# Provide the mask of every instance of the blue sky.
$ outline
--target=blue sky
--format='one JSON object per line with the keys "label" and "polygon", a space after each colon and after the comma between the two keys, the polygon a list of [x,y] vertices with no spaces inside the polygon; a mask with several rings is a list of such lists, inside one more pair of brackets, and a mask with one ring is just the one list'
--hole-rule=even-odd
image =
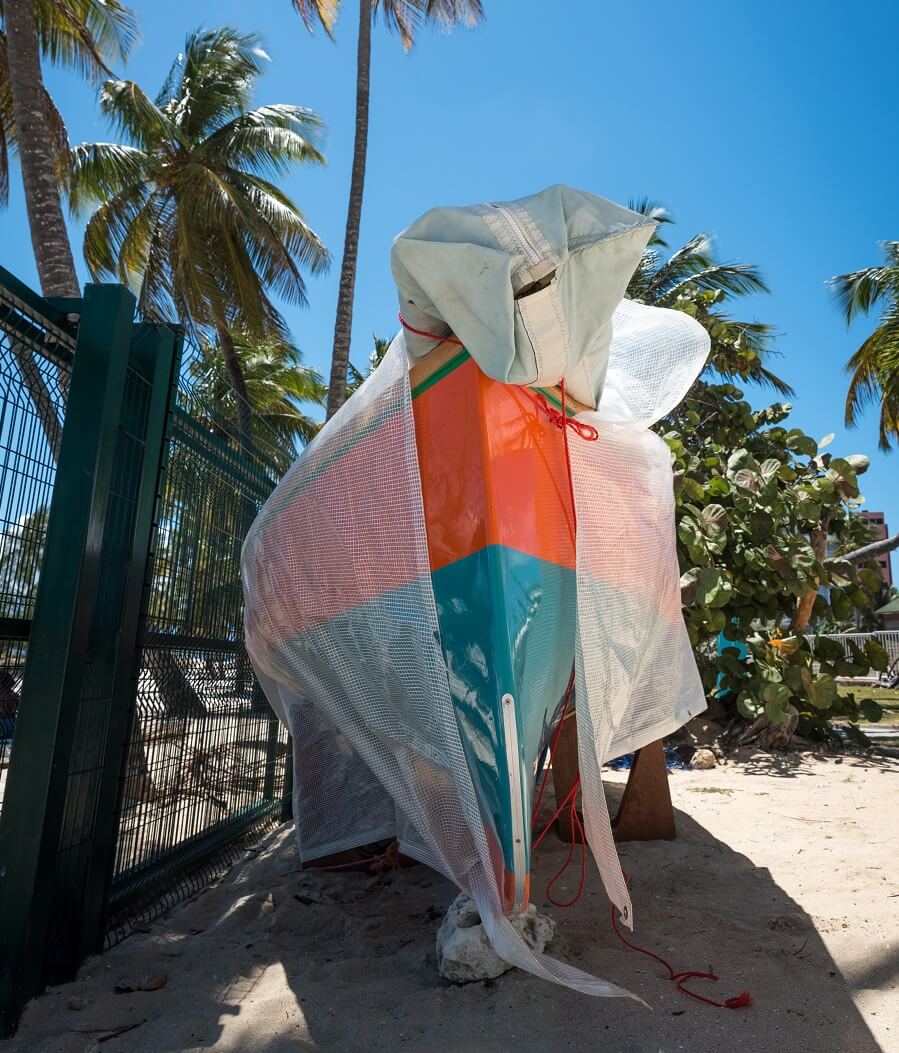
{"label": "blue sky", "polygon": [[[899,79],[894,68],[899,9],[894,0],[872,0],[858,7],[833,2],[762,0],[754,4],[649,1],[611,4],[592,0],[555,4],[484,0],[488,19],[477,32],[422,33],[412,53],[405,56],[397,38],[380,26],[374,36],[370,146],[359,264],[352,359],[365,366],[373,334],[391,335],[395,327],[395,295],[388,265],[392,237],[428,207],[516,197],[561,181],[622,202],[645,193],[667,206],[677,221],[668,238],[675,244],[699,229],[713,233],[720,256],[759,264],[773,292],[742,303],[741,314],[777,325],[780,357],[771,365],[797,389],[791,422],[819,438],[834,431],[833,453],[869,452],[873,465],[861,483],[869,508],[884,510],[893,530],[899,529],[899,454],[878,454],[874,412],[852,433],[842,428],[846,360],[874,323],[863,320],[847,332],[824,287],[828,276],[878,262],[878,240],[899,238]],[[124,73],[155,93],[189,29],[226,24],[261,33],[272,61],[259,89],[257,102],[294,102],[314,108],[327,122],[326,169],[298,171],[286,184],[336,258],[329,276],[308,281],[309,309],[287,313],[296,339],[310,363],[327,372],[352,151],[356,4],[347,4],[333,44],[322,33],[309,37],[287,0],[133,1],[142,21],[143,41]],[[51,72],[46,77],[75,141],[112,138],[95,108],[93,92],[70,75]],[[0,216],[0,261],[28,281],[36,281],[21,193],[15,188],[10,209]],[[753,391],[753,402],[764,404],[765,391]]]}

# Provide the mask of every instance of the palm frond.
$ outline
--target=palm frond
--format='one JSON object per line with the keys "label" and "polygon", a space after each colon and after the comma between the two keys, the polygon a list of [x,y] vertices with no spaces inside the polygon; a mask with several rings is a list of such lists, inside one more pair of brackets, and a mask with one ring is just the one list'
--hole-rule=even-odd
{"label": "palm frond", "polygon": [[102,77],[110,75],[110,65],[125,61],[139,38],[137,18],[134,12],[118,0],[35,0],[35,17],[41,51],[50,62],[72,68],[96,84]]}
{"label": "palm frond", "polygon": [[339,0],[291,0],[293,7],[299,13],[308,31],[313,32],[316,25],[321,25],[329,37],[333,38],[333,31],[339,11]]}
{"label": "palm frond", "polygon": [[272,176],[284,174],[293,163],[325,164],[325,159],[315,144],[323,128],[323,123],[315,112],[302,107],[281,104],[260,107],[239,115],[215,131],[196,148],[195,157],[207,161],[210,165],[246,168],[252,172]]}
{"label": "palm frond", "polygon": [[397,32],[400,37],[404,50],[408,51],[413,45],[416,32],[421,24],[425,20],[426,0],[372,0],[372,7],[373,19],[381,19],[389,30]]}
{"label": "palm frond", "polygon": [[899,298],[899,242],[883,242],[882,246],[887,262],[885,266],[868,268],[831,278],[828,284],[847,323],[850,324],[858,315],[866,314],[881,300],[888,297]]}
{"label": "palm frond", "polygon": [[481,0],[427,0],[425,7],[425,17],[429,20],[448,29],[460,25],[466,28],[474,28],[485,18]]}
{"label": "palm frond", "polygon": [[685,244],[675,251],[665,260],[660,262],[647,287],[647,293],[650,297],[663,294],[676,283],[698,272],[714,265],[714,260],[711,254],[711,240],[707,234],[699,233],[690,238]]}
{"label": "palm frond", "polygon": [[660,229],[662,225],[673,223],[673,218],[666,208],[648,197],[644,196],[640,198],[633,198],[628,201],[628,209],[655,221],[657,225],[648,243],[648,247],[668,248],[668,244],[660,233]]}
{"label": "palm frond", "polygon": [[135,82],[127,80],[110,80],[105,82],[101,90],[99,102],[101,112],[135,145],[145,150],[151,150],[162,141],[172,142],[180,139],[178,128],[164,111],[158,107]]}
{"label": "palm frond", "polygon": [[97,208],[86,225],[83,248],[85,260],[94,279],[116,279],[119,274],[119,258],[122,243],[127,236],[131,224],[144,205],[151,188],[143,183],[136,183],[120,191]]}
{"label": "palm frond", "polygon": [[704,291],[721,291],[730,296],[740,296],[768,292],[769,288],[756,267],[750,264],[721,264],[713,263],[687,274],[665,287],[659,301],[660,306],[670,305],[683,291],[687,286],[693,286]]}
{"label": "palm frond", "polygon": [[[326,398],[326,388],[320,375],[313,369],[304,365],[299,350],[288,341],[258,341],[239,331],[234,338],[234,349],[245,379],[248,398],[254,417],[254,442],[264,461],[284,471],[294,458],[297,444],[308,442],[320,428],[320,423],[304,411],[304,405],[323,406]],[[194,400],[199,410],[209,415],[209,425],[237,445],[236,403],[222,358],[217,347],[207,344],[201,347],[200,355],[191,365]]]}
{"label": "palm frond", "polygon": [[69,151],[69,165],[65,177],[71,211],[75,216],[91,201],[105,201],[132,186],[146,180],[149,175],[149,158],[146,151],[138,148],[111,143],[80,144]]}
{"label": "palm frond", "polygon": [[759,364],[750,374],[751,378],[762,386],[770,387],[782,396],[789,397],[795,397],[795,391],[790,384],[783,380],[762,364]]}
{"label": "palm frond", "polygon": [[847,425],[855,425],[863,408],[883,402],[885,389],[893,383],[893,378],[899,374],[899,307],[887,314],[881,323],[850,358],[845,369],[852,374],[847,395],[845,418]]}
{"label": "palm frond", "polygon": [[198,30],[188,36],[176,94],[165,108],[184,136],[193,142],[206,136],[245,109],[248,104],[255,81],[261,73],[269,57],[261,47],[261,38],[256,34],[243,34],[228,26],[212,30]]}

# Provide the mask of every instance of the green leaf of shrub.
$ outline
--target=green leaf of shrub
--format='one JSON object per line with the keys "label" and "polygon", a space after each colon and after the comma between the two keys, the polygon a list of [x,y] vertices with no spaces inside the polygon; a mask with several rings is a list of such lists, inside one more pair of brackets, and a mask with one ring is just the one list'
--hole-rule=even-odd
{"label": "green leaf of shrub", "polygon": [[696,602],[699,606],[713,608],[722,607],[729,601],[733,594],[733,585],[723,571],[713,567],[702,567],[697,570],[696,583]]}
{"label": "green leaf of shrub", "polygon": [[858,572],[858,576],[863,586],[869,591],[876,594],[880,590],[883,580],[879,572],[870,568],[863,568]]}
{"label": "green leaf of shrub", "polygon": [[882,707],[872,698],[864,698],[859,702],[858,707],[859,711],[864,718],[872,723],[878,722],[882,719],[883,711]]}
{"label": "green leaf of shrub", "polygon": [[883,672],[888,669],[890,662],[889,654],[877,640],[873,639],[868,639],[865,644],[864,651],[872,669],[879,672]]}
{"label": "green leaf of shrub", "polygon": [[779,704],[775,702],[767,702],[764,707],[765,714],[770,722],[775,725],[782,725],[788,723],[790,718],[789,713]]}

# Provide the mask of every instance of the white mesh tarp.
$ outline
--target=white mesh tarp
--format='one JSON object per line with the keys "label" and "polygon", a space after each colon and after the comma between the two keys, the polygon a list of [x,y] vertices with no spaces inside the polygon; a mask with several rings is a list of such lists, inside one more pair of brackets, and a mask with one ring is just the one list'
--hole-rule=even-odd
{"label": "white mesh tarp", "polygon": [[[628,991],[528,949],[504,916],[495,847],[474,788],[456,721],[431,580],[410,391],[406,340],[401,333],[374,374],[310,444],[269,499],[249,533],[243,554],[247,647],[268,697],[294,738],[294,807],[302,860],[395,836],[402,851],[437,869],[474,897],[494,948],[506,960],[540,976],[594,995],[626,995]],[[599,429],[598,443],[571,436],[571,464],[577,514],[576,708],[586,833],[606,890],[629,926],[633,913],[614,847],[600,776],[602,763],[671,732],[706,705],[681,616],[673,525],[673,483],[668,450],[648,427],[678,402],[703,365],[709,344],[702,328],[682,314],[622,302],[611,318],[606,384],[598,393],[599,411],[580,415]]]}

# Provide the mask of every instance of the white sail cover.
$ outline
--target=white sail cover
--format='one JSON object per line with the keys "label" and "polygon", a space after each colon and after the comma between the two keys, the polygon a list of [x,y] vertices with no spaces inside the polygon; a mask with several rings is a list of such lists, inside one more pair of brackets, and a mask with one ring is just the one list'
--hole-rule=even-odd
{"label": "white sail cover", "polygon": [[[565,378],[579,401],[599,407],[578,417],[599,429],[599,442],[570,441],[577,524],[576,713],[586,835],[608,895],[630,927],[634,916],[612,837],[600,773],[603,763],[672,732],[706,705],[681,614],[670,457],[665,443],[648,428],[678,403],[704,365],[710,341],[702,327],[682,313],[621,301],[622,293],[652,230],[646,219],[592,195],[556,186],[538,195],[503,205],[434,210],[396,239],[393,260],[403,318],[424,333],[456,332],[483,371],[506,382],[546,386]],[[436,343],[432,338],[400,332],[374,374],[307,447],[263,508],[248,535],[243,553],[247,647],[263,687],[294,741],[294,811],[303,861],[393,836],[403,851],[442,872],[475,899],[490,939],[500,957],[543,978],[595,995],[628,995],[622,988],[527,948],[504,915],[496,868],[454,716],[453,681],[444,661],[429,565],[408,371]]]}

